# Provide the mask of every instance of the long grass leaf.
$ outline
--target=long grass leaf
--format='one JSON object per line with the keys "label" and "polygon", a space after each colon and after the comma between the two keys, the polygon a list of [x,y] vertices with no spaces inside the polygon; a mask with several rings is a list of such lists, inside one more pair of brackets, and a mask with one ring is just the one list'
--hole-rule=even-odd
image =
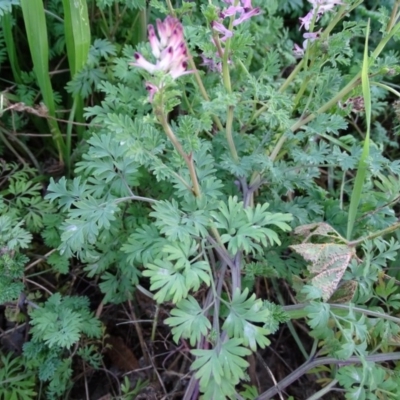
{"label": "long grass leaf", "polygon": [[147,35],[147,12],[146,8],[142,9],[137,9],[134,14],[132,20],[133,21],[126,40],[125,43],[130,43],[135,46],[146,39]]}
{"label": "long grass leaf", "polygon": [[[87,61],[91,40],[91,34],[87,4],[87,0],[63,0],[64,14],[64,28],[68,60],[70,68],[71,78],[83,68]],[[80,96],[75,96],[69,119],[69,123],[67,129],[67,140],[66,144],[68,155],[71,151],[71,145],[72,125],[74,120],[80,122],[84,122],[83,113],[83,109],[84,105],[83,100]],[[83,125],[78,125],[77,131],[79,139],[83,136],[84,130]],[[67,169],[70,170],[70,166],[68,163]]]}
{"label": "long grass leaf", "polygon": [[368,21],[366,32],[365,44],[363,62],[361,77],[362,81],[362,89],[364,100],[366,123],[366,134],[363,149],[359,163],[354,185],[351,197],[348,216],[347,235],[347,239],[350,241],[353,230],[359,206],[367,171],[370,143],[371,112],[371,100],[369,76],[368,74],[369,70],[368,43],[370,22]]}
{"label": "long grass leaf", "polygon": [[49,114],[48,123],[51,133],[59,154],[60,160],[63,161],[65,154],[65,148],[63,139],[57,121],[55,120],[56,110],[53,92],[49,72],[49,50],[46,21],[44,8],[42,0],[20,0],[26,32],[28,40],[29,48],[38,85]]}
{"label": "long grass leaf", "polygon": [[87,4],[87,0],[63,0],[64,12],[64,27],[69,66],[72,78],[85,65],[87,58],[91,41],[91,37]]}
{"label": "long grass leaf", "polygon": [[18,83],[22,83],[20,66],[19,65],[13,34],[12,23],[12,13],[7,13],[2,16],[1,20],[4,38],[6,46],[8,57],[13,74],[14,80]]}

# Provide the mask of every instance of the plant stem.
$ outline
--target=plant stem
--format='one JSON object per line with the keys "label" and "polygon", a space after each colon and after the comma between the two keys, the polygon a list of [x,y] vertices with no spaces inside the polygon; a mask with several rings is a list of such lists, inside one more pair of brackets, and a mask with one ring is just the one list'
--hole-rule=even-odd
{"label": "plant stem", "polygon": [[386,31],[386,32],[390,32],[394,25],[397,19],[397,13],[399,6],[400,1],[397,0],[393,7],[390,19],[387,26]]}
{"label": "plant stem", "polygon": [[239,159],[234,142],[233,138],[232,129],[234,114],[234,107],[232,106],[228,106],[227,111],[226,133],[226,137],[230,151],[231,155],[235,162],[239,162]]}
{"label": "plant stem", "polygon": [[[360,4],[361,4],[363,0],[360,0],[357,4],[353,5],[347,12],[345,8],[347,5],[342,6],[337,12],[335,17],[325,29],[321,35],[321,40],[325,39],[340,21],[344,15],[350,12]],[[280,88],[278,93],[283,93],[295,78],[297,74],[301,71],[305,62],[304,57],[296,66],[290,74],[286,79]]]}
{"label": "plant stem", "polygon": [[[227,117],[225,133],[226,133],[226,137],[230,151],[232,157],[236,163],[240,160],[239,159],[233,138],[233,133],[232,126],[233,128],[234,110],[234,106],[230,105],[227,108]],[[224,51],[222,57],[222,74],[224,86],[228,94],[232,94],[232,90],[230,74],[229,67],[229,56],[231,41],[231,37],[226,40]],[[234,16],[231,15],[228,29],[232,31],[233,27]]]}
{"label": "plant stem", "polygon": [[201,197],[201,192],[196,173],[192,156],[192,154],[189,155],[185,153],[184,149],[172,130],[168,122],[164,112],[157,107],[154,111],[166,134],[177,151],[181,156],[184,160],[187,166],[192,182],[193,186],[192,191],[196,197]]}
{"label": "plant stem", "polygon": [[302,68],[304,63],[304,59],[302,59],[296,66],[292,71],[288,77],[286,79],[278,91],[279,93],[283,93],[290,84],[291,83]]}
{"label": "plant stem", "polygon": [[[209,103],[210,99],[205,88],[201,78],[198,70],[193,60],[193,58],[188,47],[189,46],[186,46],[188,61],[189,66],[193,73],[201,94],[204,99]],[[220,131],[223,131],[223,126],[219,118],[215,115],[212,116],[214,122]],[[176,17],[176,14],[174,9],[170,0],[166,0],[167,5],[171,16]]]}
{"label": "plant stem", "polygon": [[[339,101],[352,90],[361,82],[361,71],[355,75],[352,80],[329,101],[322,106],[314,113],[307,116],[306,118],[298,120],[290,129],[293,133],[294,132],[314,119],[317,115],[326,111],[334,105]],[[383,50],[387,43],[392,37],[400,28],[400,23],[398,23],[389,34],[382,38],[375,50],[372,54],[370,58],[370,62],[376,59]],[[270,159],[274,161],[282,147],[287,138],[287,134],[283,134],[271,154]]]}
{"label": "plant stem", "polygon": [[[395,323],[400,325],[400,318],[395,317],[390,315],[375,311],[371,311],[371,310],[351,305],[351,310],[357,312],[364,314],[368,316],[377,318],[384,319],[395,322]],[[286,306],[282,307],[285,312],[288,313],[291,319],[296,318],[303,318],[307,316],[305,309],[309,304],[307,303],[301,303],[303,304],[298,304]],[[333,304],[329,303],[330,309],[345,310],[347,313],[350,309],[350,306],[346,304]]]}
{"label": "plant stem", "polygon": [[308,398],[307,400],[317,400],[324,396],[325,394],[329,393],[332,389],[338,382],[338,381],[339,380],[335,379],[330,382],[330,383],[320,390],[313,395]]}
{"label": "plant stem", "polygon": [[366,240],[371,240],[376,238],[393,232],[399,228],[400,228],[400,222],[397,222],[384,229],[381,230],[370,234],[364,237],[348,242],[349,247],[350,246],[355,247],[360,244]]}
{"label": "plant stem", "polygon": [[166,3],[169,11],[171,15],[171,16],[176,17],[176,14],[171,2],[171,0],[166,0]]}
{"label": "plant stem", "polygon": [[[288,328],[298,347],[302,354],[306,360],[310,357],[309,356],[302,343],[297,333],[291,320],[288,320],[286,323]],[[271,279],[272,284],[276,293],[276,295],[281,306],[284,306],[285,302],[282,295],[278,285],[276,281],[276,279]]]}
{"label": "plant stem", "polygon": [[[348,365],[361,363],[360,357],[353,356],[345,360],[339,360],[333,357],[324,357],[313,360],[309,360],[294,371],[282,380],[276,385],[271,388],[254,399],[257,400],[266,400],[270,399],[277,394],[283,391],[283,390],[310,370],[318,366],[330,364],[339,365]],[[377,363],[378,362],[391,361],[400,360],[400,352],[392,352],[394,353],[378,354],[365,356],[364,360]]]}
{"label": "plant stem", "polygon": [[[329,109],[342,99],[346,95],[358,85],[359,85],[361,76],[361,72],[360,72],[341,90],[329,101],[322,106],[314,113],[310,114],[304,118],[299,119],[296,123],[291,126],[290,131],[294,132],[311,121],[316,118],[317,115],[323,113]],[[283,134],[280,138],[273,151],[271,154],[270,158],[273,162],[275,160],[287,138],[287,134]]]}
{"label": "plant stem", "polygon": [[133,194],[133,195],[121,198],[119,198],[115,201],[115,205],[116,204],[126,201],[133,200],[145,202],[154,203],[158,203],[158,200],[157,200],[150,198],[139,196]]}

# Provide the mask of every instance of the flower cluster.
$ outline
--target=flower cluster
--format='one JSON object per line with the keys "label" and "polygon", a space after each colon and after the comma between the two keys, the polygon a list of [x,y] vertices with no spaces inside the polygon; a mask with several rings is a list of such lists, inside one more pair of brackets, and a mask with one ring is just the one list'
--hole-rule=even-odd
{"label": "flower cluster", "polygon": [[260,14],[260,10],[258,7],[254,8],[252,7],[251,0],[222,0],[230,6],[219,13],[220,21],[212,21],[212,28],[219,33],[223,35],[219,40],[224,41],[233,36],[233,32],[226,28],[223,23],[223,19],[234,16],[233,24],[231,25],[236,26],[247,20],[253,16]]}
{"label": "flower cluster", "polygon": [[[211,22],[212,29],[219,34],[219,41],[224,42],[233,36],[233,32],[224,26],[224,19],[234,17],[232,24],[233,28],[252,17],[260,14],[260,7],[253,8],[250,0],[222,0],[230,6],[223,10],[219,14],[219,20]],[[202,56],[203,61],[202,65],[207,66],[210,70],[221,72],[222,69],[221,62],[216,62],[212,59]],[[224,52],[221,47],[217,53],[217,58],[222,57],[221,51]],[[214,39],[212,39],[214,44],[215,45]]]}
{"label": "flower cluster", "polygon": [[[168,16],[164,21],[156,20],[158,37],[152,24],[148,26],[148,37],[153,54],[156,60],[155,65],[150,62],[141,54],[137,52],[134,55],[136,61],[129,64],[144,69],[153,75],[157,71],[162,71],[169,75],[174,79],[176,79],[181,76],[192,72],[187,70],[187,62],[188,56],[183,34],[183,28],[180,22],[175,18]],[[150,82],[146,82],[146,89],[149,91],[151,100],[160,87]]]}
{"label": "flower cluster", "polygon": [[[322,15],[328,11],[332,10],[336,5],[343,4],[340,0],[308,0],[312,5],[313,7],[304,17],[300,18],[300,29],[304,28],[307,31],[309,31],[311,24],[314,18],[315,23],[320,19]],[[295,56],[299,57],[303,56],[307,46],[308,41],[312,41],[318,38],[321,30],[317,32],[307,32],[302,36],[306,39],[305,40],[302,47],[296,44],[294,46],[294,52]]]}

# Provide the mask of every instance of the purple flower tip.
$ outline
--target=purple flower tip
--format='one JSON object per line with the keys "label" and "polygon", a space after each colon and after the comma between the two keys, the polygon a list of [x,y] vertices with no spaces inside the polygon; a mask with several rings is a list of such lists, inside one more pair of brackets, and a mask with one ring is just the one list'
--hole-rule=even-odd
{"label": "purple flower tip", "polygon": [[[157,19],[156,24],[157,34],[153,25],[149,25],[147,28],[149,40],[153,55],[156,60],[154,64],[148,61],[138,52],[134,53],[135,62],[129,64],[137,67],[142,68],[153,74],[158,71],[162,71],[175,79],[185,74],[191,73],[193,71],[186,71],[187,63],[186,61],[188,57],[183,34],[183,28],[178,19],[169,16],[163,21]],[[146,82],[146,88],[149,92],[150,101],[152,101],[154,95],[163,85],[162,80],[157,86],[150,82]]]}

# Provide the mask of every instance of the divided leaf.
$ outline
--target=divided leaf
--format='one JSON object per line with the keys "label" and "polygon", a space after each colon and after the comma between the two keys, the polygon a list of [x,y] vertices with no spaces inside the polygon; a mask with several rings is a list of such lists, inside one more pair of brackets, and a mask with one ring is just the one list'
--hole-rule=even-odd
{"label": "divided leaf", "polygon": [[174,340],[177,344],[181,337],[185,339],[190,339],[190,345],[193,346],[200,340],[201,335],[206,336],[209,329],[211,329],[211,322],[203,315],[203,311],[195,298],[191,296],[187,298],[182,300],[178,303],[176,308],[171,310],[172,317],[167,318],[164,322],[171,326]]}
{"label": "divided leaf", "polygon": [[248,367],[248,363],[244,358],[252,353],[246,348],[241,345],[243,340],[237,339],[230,339],[224,343],[218,345],[212,349],[200,349],[192,350],[192,354],[196,356],[197,358],[190,368],[197,371],[195,375],[200,381],[201,390],[205,391],[210,382],[215,380],[216,385],[221,385],[223,381],[227,381],[234,385],[238,384],[240,380],[245,377],[244,369]]}

